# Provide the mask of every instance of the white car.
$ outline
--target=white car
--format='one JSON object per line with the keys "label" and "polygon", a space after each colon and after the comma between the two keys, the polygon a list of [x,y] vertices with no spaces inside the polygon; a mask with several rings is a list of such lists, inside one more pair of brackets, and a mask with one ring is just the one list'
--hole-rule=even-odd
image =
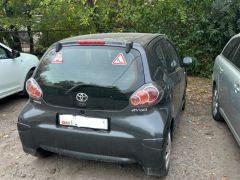
{"label": "white car", "polygon": [[23,92],[25,95],[25,83],[27,79],[29,79],[32,75],[39,62],[38,58],[35,56],[30,54],[22,53],[19,52],[15,50],[13,50],[6,46],[0,43],[0,99],[4,98],[5,97],[19,92]]}

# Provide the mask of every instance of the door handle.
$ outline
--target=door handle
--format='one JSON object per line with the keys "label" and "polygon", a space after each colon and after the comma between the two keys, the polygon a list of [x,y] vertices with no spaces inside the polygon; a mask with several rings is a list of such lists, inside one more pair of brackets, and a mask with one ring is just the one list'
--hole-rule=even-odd
{"label": "door handle", "polygon": [[219,70],[220,75],[223,71],[223,68],[221,66],[219,69]]}
{"label": "door handle", "polygon": [[236,94],[240,92],[240,85],[237,83],[235,83],[234,86],[234,91]]}

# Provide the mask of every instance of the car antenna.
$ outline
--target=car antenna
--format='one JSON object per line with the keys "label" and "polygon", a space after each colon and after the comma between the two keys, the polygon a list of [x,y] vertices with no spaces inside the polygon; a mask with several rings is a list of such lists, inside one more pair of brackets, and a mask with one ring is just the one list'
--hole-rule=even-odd
{"label": "car antenna", "polygon": [[62,49],[62,45],[59,41],[56,45],[56,52],[58,52]]}
{"label": "car antenna", "polygon": [[129,53],[133,46],[133,42],[129,42],[131,43],[127,43],[126,46],[125,52],[128,53]]}

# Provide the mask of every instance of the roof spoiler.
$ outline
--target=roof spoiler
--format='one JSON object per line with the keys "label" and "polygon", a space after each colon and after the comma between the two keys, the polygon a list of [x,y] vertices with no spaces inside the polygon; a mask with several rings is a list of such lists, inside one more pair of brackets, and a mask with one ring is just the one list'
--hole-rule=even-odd
{"label": "roof spoiler", "polygon": [[126,43],[126,47],[125,52],[127,53],[131,52],[130,51],[133,47],[133,42],[129,42],[131,43]]}
{"label": "roof spoiler", "polygon": [[[133,42],[128,42],[130,43],[126,43],[126,45],[125,52],[127,53],[131,52],[130,51],[133,47]],[[58,52],[62,49],[62,43],[58,42],[57,43],[55,48],[57,53]]]}
{"label": "roof spoiler", "polygon": [[56,45],[56,52],[58,52],[62,49],[62,45],[59,41]]}

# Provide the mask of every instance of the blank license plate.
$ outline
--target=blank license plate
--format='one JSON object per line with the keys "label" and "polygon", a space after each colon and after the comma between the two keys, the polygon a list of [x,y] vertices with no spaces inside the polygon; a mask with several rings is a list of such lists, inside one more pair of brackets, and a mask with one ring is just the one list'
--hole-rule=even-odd
{"label": "blank license plate", "polygon": [[107,130],[108,128],[108,121],[107,119],[99,118],[86,117],[82,116],[66,115],[60,115],[59,118],[59,124],[62,125],[67,126],[71,126],[87,128],[96,129],[100,129]]}

